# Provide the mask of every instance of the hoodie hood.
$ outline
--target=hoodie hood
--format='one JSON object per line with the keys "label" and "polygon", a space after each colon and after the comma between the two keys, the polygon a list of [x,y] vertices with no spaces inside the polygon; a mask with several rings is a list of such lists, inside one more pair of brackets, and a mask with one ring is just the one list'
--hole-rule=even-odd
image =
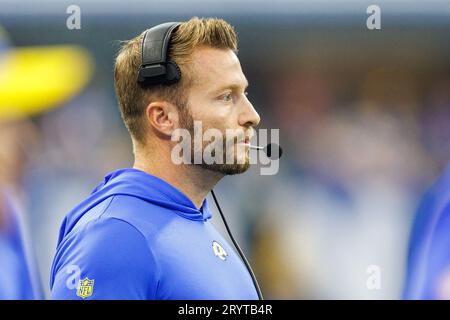
{"label": "hoodie hood", "polygon": [[200,209],[197,209],[193,202],[185,195],[180,191],[165,181],[157,177],[137,169],[127,168],[115,171],[107,175],[102,183],[95,188],[89,198],[84,201],[70,212],[64,220],[61,230],[60,238],[70,232],[82,216],[88,211],[97,205],[110,197],[118,195],[135,197],[161,207],[171,210],[182,217],[187,219],[199,221],[206,221],[212,217],[208,207],[208,203],[206,197]]}

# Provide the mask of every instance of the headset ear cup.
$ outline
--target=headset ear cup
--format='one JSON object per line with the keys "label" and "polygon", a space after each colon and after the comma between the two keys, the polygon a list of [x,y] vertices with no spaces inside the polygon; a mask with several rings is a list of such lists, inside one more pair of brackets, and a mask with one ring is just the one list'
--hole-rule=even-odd
{"label": "headset ear cup", "polygon": [[166,65],[166,81],[170,83],[174,83],[179,81],[181,78],[181,71],[178,65],[173,61],[168,61]]}

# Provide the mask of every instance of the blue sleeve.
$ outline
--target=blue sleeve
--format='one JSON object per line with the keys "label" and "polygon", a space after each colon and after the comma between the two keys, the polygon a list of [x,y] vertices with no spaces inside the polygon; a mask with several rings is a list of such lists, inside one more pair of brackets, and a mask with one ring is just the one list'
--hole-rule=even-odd
{"label": "blue sleeve", "polygon": [[159,278],[159,270],[153,255],[144,236],[133,226],[127,222],[113,218],[108,218],[91,222],[59,245],[53,267],[51,284],[52,290],[52,299],[106,299],[155,299]]}

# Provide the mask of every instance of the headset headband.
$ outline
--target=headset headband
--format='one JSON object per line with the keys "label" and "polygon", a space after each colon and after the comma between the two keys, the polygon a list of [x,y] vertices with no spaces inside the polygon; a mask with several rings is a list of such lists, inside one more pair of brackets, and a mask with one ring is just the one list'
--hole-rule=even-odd
{"label": "headset headband", "polygon": [[170,84],[178,82],[181,77],[181,71],[177,64],[173,61],[167,60],[167,55],[171,34],[180,24],[179,22],[168,22],[156,26],[146,30],[142,43],[142,62],[138,74],[138,82],[143,86],[162,84]]}

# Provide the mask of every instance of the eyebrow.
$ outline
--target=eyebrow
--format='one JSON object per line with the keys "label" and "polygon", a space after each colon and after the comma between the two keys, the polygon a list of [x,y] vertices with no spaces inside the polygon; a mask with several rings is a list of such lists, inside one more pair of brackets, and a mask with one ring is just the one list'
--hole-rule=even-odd
{"label": "eyebrow", "polygon": [[[229,83],[231,84],[224,85],[217,89],[212,91],[213,93],[217,93],[226,89],[231,89],[235,91],[240,89],[242,86],[238,84],[234,83]],[[244,91],[248,88],[249,84],[248,80],[245,77],[244,87]]]}

